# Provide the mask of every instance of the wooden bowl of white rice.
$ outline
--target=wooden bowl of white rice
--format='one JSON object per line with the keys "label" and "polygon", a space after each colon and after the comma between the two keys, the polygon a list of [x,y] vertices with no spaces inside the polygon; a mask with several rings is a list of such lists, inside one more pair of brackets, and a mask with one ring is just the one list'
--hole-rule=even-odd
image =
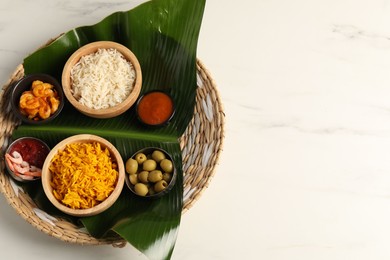
{"label": "wooden bowl of white rice", "polygon": [[73,53],[67,61],[64,67],[62,75],[62,84],[65,96],[72,105],[80,112],[88,116],[96,118],[111,118],[120,115],[129,109],[136,101],[140,93],[142,82],[141,68],[138,59],[128,48],[121,44],[110,41],[97,41],[83,46]]}

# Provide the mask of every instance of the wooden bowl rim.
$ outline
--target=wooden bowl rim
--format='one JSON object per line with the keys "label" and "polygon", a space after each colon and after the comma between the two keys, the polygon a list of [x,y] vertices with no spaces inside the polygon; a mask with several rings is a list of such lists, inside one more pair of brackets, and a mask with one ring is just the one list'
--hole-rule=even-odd
{"label": "wooden bowl rim", "polygon": [[[134,53],[127,47],[119,43],[111,41],[97,41],[85,45],[76,50],[68,59],[63,69],[61,80],[64,94],[70,103],[79,111],[86,115],[97,118],[110,118],[121,114],[128,110],[136,101],[140,93],[142,84],[142,73],[140,64]],[[135,73],[135,79],[132,90],[127,98],[121,103],[116,105],[116,106],[98,110],[87,107],[78,102],[71,92],[71,85],[70,72],[73,66],[79,61],[81,57],[95,52],[99,49],[108,49],[113,48],[117,50],[133,65]]]}
{"label": "wooden bowl rim", "polygon": [[[92,216],[100,213],[109,208],[117,199],[121,193],[124,185],[125,177],[125,172],[123,160],[118,150],[107,140],[99,136],[94,135],[90,134],[79,134],[67,138],[58,143],[55,147],[53,147],[47,156],[44,163],[42,170],[41,182],[45,193],[50,202],[57,208],[63,212],[70,215],[75,216],[81,217],[86,216]],[[64,205],[57,200],[52,193],[52,188],[50,185],[51,175],[49,168],[52,158],[59,152],[57,151],[64,149],[66,145],[76,142],[99,142],[104,148],[108,148],[110,152],[112,158],[114,158],[118,166],[118,171],[119,173],[118,178],[117,185],[113,191],[108,198],[99,204],[91,208],[87,209],[72,209]]]}

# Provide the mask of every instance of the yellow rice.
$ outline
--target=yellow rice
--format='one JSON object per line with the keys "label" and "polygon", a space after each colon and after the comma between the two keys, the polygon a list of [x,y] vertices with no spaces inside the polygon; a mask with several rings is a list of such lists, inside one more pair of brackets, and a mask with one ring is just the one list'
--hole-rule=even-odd
{"label": "yellow rice", "polygon": [[57,200],[61,201],[65,205],[74,209],[85,209],[93,207],[106,199],[112,192],[115,188],[118,177],[118,172],[116,163],[112,162],[108,149],[102,149],[99,143],[94,142],[92,143],[74,143],[66,146],[64,150],[57,153],[53,158],[49,168],[52,175],[51,185],[53,189],[53,194]]}

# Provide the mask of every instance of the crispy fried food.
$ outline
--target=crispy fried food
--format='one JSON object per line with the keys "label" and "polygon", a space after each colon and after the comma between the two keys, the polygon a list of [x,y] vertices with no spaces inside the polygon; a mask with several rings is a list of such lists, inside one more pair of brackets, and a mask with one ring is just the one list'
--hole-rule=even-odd
{"label": "crispy fried food", "polygon": [[20,111],[29,118],[35,120],[41,120],[49,118],[51,115],[57,111],[59,106],[60,102],[57,92],[55,90],[53,85],[35,79],[31,86],[31,90],[23,92],[20,98],[19,105]]}

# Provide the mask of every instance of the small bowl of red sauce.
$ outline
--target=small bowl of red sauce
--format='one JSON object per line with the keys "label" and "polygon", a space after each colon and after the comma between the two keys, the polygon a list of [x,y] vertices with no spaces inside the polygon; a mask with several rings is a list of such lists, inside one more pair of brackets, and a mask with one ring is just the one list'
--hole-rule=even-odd
{"label": "small bowl of red sauce", "polygon": [[16,180],[22,182],[27,182],[41,179],[42,167],[47,156],[50,151],[50,149],[46,143],[39,139],[32,137],[22,137],[12,142],[7,149],[4,156],[6,168],[9,174]]}
{"label": "small bowl of red sauce", "polygon": [[174,102],[171,96],[167,93],[163,91],[159,90],[155,90],[146,93],[139,98],[136,105],[136,111],[139,121],[145,125],[155,127],[163,126],[169,123],[174,116],[175,110]]}

